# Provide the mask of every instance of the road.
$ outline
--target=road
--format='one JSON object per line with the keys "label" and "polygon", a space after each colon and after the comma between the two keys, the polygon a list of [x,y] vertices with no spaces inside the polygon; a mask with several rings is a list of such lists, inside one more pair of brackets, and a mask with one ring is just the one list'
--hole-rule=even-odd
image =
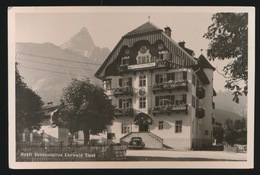
{"label": "road", "polygon": [[129,161],[164,161],[162,160],[169,161],[190,161],[188,160],[207,161],[246,161],[247,159],[247,154],[245,153],[237,153],[222,151],[185,151],[165,150],[127,150],[126,155],[127,156],[126,160]]}

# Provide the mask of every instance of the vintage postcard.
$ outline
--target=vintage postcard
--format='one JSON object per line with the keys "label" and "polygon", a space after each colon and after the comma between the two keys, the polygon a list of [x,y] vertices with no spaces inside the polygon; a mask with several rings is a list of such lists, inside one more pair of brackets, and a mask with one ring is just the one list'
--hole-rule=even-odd
{"label": "vintage postcard", "polygon": [[254,154],[254,104],[255,36],[255,7],[154,7],[8,7],[8,62],[9,112],[9,166],[13,169],[63,168],[233,168],[253,168]]}

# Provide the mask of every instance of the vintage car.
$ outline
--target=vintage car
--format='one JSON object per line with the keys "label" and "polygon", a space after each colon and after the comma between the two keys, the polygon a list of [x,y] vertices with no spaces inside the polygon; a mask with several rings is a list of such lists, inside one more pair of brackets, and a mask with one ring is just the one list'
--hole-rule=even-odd
{"label": "vintage car", "polygon": [[132,137],[129,143],[128,144],[128,148],[131,149],[143,149],[145,147],[145,143],[143,142],[141,137]]}

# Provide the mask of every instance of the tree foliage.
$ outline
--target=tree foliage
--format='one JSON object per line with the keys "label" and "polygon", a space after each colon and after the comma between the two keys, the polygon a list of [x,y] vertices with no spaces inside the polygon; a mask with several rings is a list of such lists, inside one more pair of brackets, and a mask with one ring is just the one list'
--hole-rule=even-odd
{"label": "tree foliage", "polygon": [[96,134],[101,132],[105,130],[107,126],[112,124],[113,120],[114,112],[114,107],[111,103],[111,101],[108,97],[104,92],[102,88],[92,84],[88,80],[84,81],[82,80],[72,79],[72,82],[63,90],[63,94],[61,100],[62,103],[59,108],[59,112],[54,115],[54,121],[57,125],[61,125],[69,129],[71,133],[79,131],[84,131],[84,144],[86,145],[89,140],[89,134]]}
{"label": "tree foliage", "polygon": [[26,83],[24,83],[23,78],[20,74],[18,68],[18,64],[16,64],[15,74],[16,90],[16,131],[17,133],[21,133],[25,131],[26,130],[31,131],[34,129],[40,129],[40,123],[42,120],[43,113],[42,108],[44,103],[41,99],[41,97],[36,94],[33,90],[28,87]]}
{"label": "tree foliage", "polygon": [[[212,24],[208,27],[208,31],[202,36],[210,40],[209,49],[208,47],[207,55],[211,61],[217,59],[222,60],[229,59],[232,61],[226,65],[223,69],[224,74],[222,75],[227,79],[226,82],[225,88],[233,91],[234,96],[233,101],[239,103],[239,96],[243,95],[247,95],[248,91],[248,13],[217,13],[212,16]],[[240,85],[242,81],[243,85]]]}
{"label": "tree foliage", "polygon": [[247,129],[246,120],[247,119],[243,118],[240,120],[235,120],[235,122],[232,121],[234,120],[227,119],[225,122],[225,136],[224,140],[225,140],[227,144],[232,145],[237,144],[235,143],[242,144],[246,144],[247,136]]}

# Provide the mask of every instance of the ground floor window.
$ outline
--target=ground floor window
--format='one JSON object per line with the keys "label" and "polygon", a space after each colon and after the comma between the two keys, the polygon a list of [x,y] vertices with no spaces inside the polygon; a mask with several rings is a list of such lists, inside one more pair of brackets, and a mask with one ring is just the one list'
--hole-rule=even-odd
{"label": "ground floor window", "polygon": [[107,139],[115,139],[115,133],[107,133]]}
{"label": "ground floor window", "polygon": [[131,126],[133,125],[129,124],[122,123],[121,132],[123,134],[129,133],[132,132],[132,127]]}
{"label": "ground floor window", "polygon": [[175,133],[181,133],[182,131],[182,122],[183,121],[180,120],[176,121],[175,126]]}
{"label": "ground floor window", "polygon": [[159,121],[159,128],[158,126],[159,130],[163,130],[163,121]]}

